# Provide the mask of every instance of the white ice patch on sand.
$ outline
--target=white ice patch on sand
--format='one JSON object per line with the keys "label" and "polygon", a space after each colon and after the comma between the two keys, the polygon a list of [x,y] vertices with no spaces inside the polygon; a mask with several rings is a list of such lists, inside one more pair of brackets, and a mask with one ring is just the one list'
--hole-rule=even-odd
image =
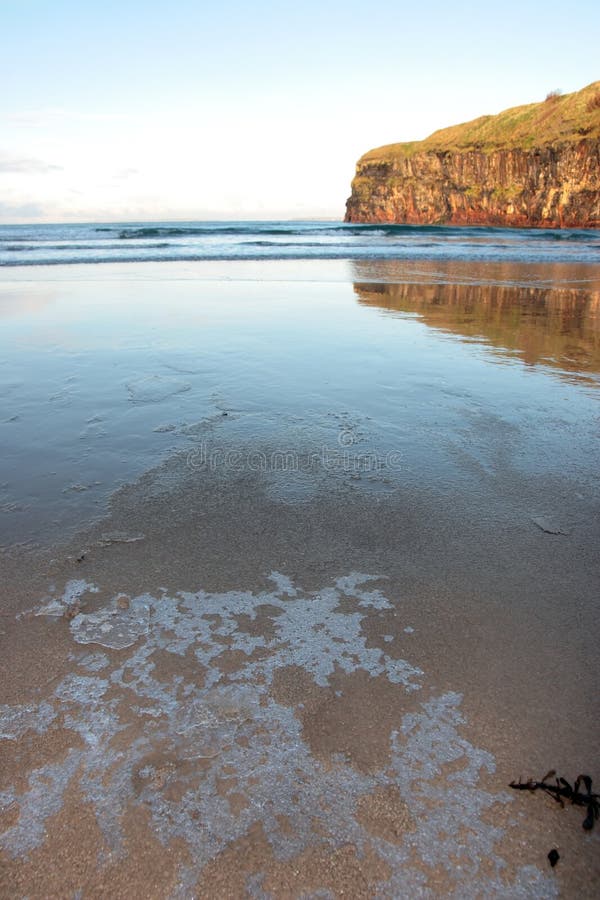
{"label": "white ice patch on sand", "polygon": [[[369,586],[371,577],[355,573],[309,594],[283,575],[272,573],[274,589],[262,592],[193,593],[156,597],[146,594],[127,602],[122,594],[93,614],[76,616],[69,625],[75,642],[128,651],[119,655],[95,653],[73,659],[75,670],[55,685],[52,702],[0,708],[3,736],[13,741],[31,727],[43,732],[56,716],[82,739],[61,760],[24,773],[29,783],[19,794],[11,785],[0,796],[0,807],[19,804],[18,822],[0,834],[0,847],[12,857],[24,856],[45,841],[47,820],[61,808],[65,789],[75,785],[92,807],[113,861],[128,853],[121,821],[124,811],[139,808],[150,814],[152,829],[164,846],[177,839],[185,842],[190,862],[178,871],[178,896],[191,897],[201,868],[259,821],[277,860],[288,860],[325,840],[332,849],[351,843],[360,855],[373,848],[388,863],[391,875],[378,885],[378,896],[430,896],[427,870],[443,870],[449,897],[555,897],[555,879],[530,866],[519,869],[507,880],[507,863],[497,848],[503,832],[486,814],[494,804],[512,802],[504,786],[496,792],[481,787],[481,776],[495,772],[492,754],[471,745],[461,734],[460,694],[450,693],[428,698],[411,713],[397,709],[397,727],[390,733],[388,762],[372,772],[360,771],[341,752],[323,760],[313,752],[305,737],[299,706],[278,703],[271,688],[278,669],[299,666],[326,690],[333,674],[363,672],[396,683],[400,708],[405,695],[412,710],[425,675],[408,661],[391,658],[382,648],[368,647],[362,622],[377,611],[395,609],[402,631],[402,607]],[[393,842],[369,832],[356,813],[360,799],[378,788],[396,788],[410,813],[411,826]],[[234,813],[223,787],[235,772],[235,794],[245,801]],[[237,664],[222,669],[223,654],[233,654]],[[260,872],[252,878],[257,893],[263,896]],[[281,826],[293,809],[293,830]]]}
{"label": "white ice patch on sand", "polygon": [[191,390],[191,384],[171,376],[151,375],[127,383],[126,387],[129,392],[131,401],[138,403],[148,403],[159,402],[171,396]]}
{"label": "white ice patch on sand", "polygon": [[44,604],[35,611],[36,616],[62,617],[67,611],[72,610],[78,605],[83,595],[87,593],[98,593],[98,587],[92,583],[86,581],[82,579],[75,579],[67,582],[62,597],[58,598],[54,598]]}
{"label": "white ice patch on sand", "polygon": [[17,740],[30,729],[40,734],[46,731],[49,725],[56,717],[56,712],[48,702],[42,702],[37,706],[33,704],[17,706],[0,705],[0,740]]}
{"label": "white ice patch on sand", "polygon": [[537,526],[541,530],[546,533],[553,535],[560,535],[567,536],[571,533],[569,530],[558,524],[547,516],[536,516],[531,519]]}
{"label": "white ice patch on sand", "polygon": [[109,665],[109,657],[105,654],[100,652],[98,653],[90,653],[82,657],[71,655],[69,659],[75,659],[80,667],[81,666],[91,672],[99,671]]}
{"label": "white ice patch on sand", "polygon": [[62,617],[66,610],[65,604],[55,599],[53,599],[39,608],[35,613],[36,616]]}
{"label": "white ice patch on sand", "polygon": [[93,613],[75,615],[70,624],[71,632],[75,640],[81,644],[95,643],[110,649],[124,649],[135,644],[140,637],[148,633],[149,628],[150,606],[149,602],[150,598],[138,597],[131,601],[125,609],[119,605],[119,598],[114,598],[108,606]]}

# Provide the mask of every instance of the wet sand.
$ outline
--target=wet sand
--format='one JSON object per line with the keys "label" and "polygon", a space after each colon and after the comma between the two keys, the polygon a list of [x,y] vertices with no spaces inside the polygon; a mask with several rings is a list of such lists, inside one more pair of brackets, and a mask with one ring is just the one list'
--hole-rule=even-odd
{"label": "wet sand", "polygon": [[[29,498],[14,436],[7,496],[2,533],[0,874],[1,896],[238,897],[596,896],[599,882],[598,832],[581,830],[585,811],[507,787],[514,777],[540,777],[552,767],[569,780],[586,771],[599,783],[598,760],[598,429],[597,302],[581,272],[545,288],[534,280],[539,330],[513,324],[530,309],[516,288],[494,328],[473,324],[476,296],[455,278],[429,299],[384,271],[304,268],[299,276],[241,281],[232,289],[194,284],[199,324],[191,342],[135,334],[146,355],[137,372],[125,367],[130,354],[110,343],[125,406],[92,391],[101,353],[85,369],[75,344],[53,370],[62,391],[75,371],[82,378],[70,397],[73,431],[48,443],[49,465],[36,471]],[[76,428],[102,416],[105,438],[85,432],[86,459],[105,459],[101,478],[88,478],[69,454]],[[85,299],[87,328],[97,307],[76,280],[54,273],[54,291]],[[172,315],[186,287],[173,278],[162,285]],[[480,284],[482,300],[497,301],[499,277],[488,270],[492,287]],[[18,287],[27,303],[49,285],[40,275],[37,288]],[[14,415],[40,410],[31,392]],[[579,310],[570,331],[556,308]],[[147,439],[148,464],[129,457]],[[107,275],[98,280],[106,296],[119,296]],[[61,489],[105,479],[97,491]],[[552,870],[546,856],[556,846],[561,859]],[[546,335],[530,357],[533,332]],[[147,294],[141,266],[135,290]],[[158,358],[187,372],[155,367]],[[191,385],[174,393],[171,377]],[[101,441],[120,448],[112,459]],[[266,329],[273,343],[257,344]],[[55,406],[41,422],[48,430]]]}

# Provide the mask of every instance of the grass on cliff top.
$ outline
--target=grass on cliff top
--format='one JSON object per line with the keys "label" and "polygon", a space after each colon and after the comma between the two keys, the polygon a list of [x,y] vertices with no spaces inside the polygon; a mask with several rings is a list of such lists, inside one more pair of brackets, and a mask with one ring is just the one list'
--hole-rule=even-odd
{"label": "grass on cliff top", "polygon": [[579,91],[565,95],[550,94],[544,101],[508,109],[494,116],[483,116],[469,122],[438,130],[424,140],[406,143],[389,144],[370,151],[361,158],[360,163],[373,163],[389,161],[398,156],[408,157],[420,152],[435,151],[458,151],[468,149],[491,150],[513,148],[529,149],[555,143],[567,143],[593,138],[600,138],[600,81],[596,81]]}

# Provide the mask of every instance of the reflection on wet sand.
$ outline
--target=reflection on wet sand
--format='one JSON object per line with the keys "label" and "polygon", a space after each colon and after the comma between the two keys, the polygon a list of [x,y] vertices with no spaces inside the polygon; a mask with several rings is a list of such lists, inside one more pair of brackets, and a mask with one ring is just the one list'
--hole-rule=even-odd
{"label": "reflection on wet sand", "polygon": [[416,314],[429,326],[457,335],[469,341],[474,340],[489,344],[503,356],[510,357],[517,355],[528,365],[542,364],[561,369],[573,378],[598,384],[597,376],[600,372],[600,292],[573,288],[542,288],[502,284],[420,283],[355,283],[354,289],[361,305],[381,308],[391,313]]}
{"label": "reflection on wet sand", "polygon": [[59,294],[56,289],[38,285],[29,285],[27,292],[20,288],[12,288],[11,283],[0,284],[0,320],[27,316],[44,312],[55,302]]}

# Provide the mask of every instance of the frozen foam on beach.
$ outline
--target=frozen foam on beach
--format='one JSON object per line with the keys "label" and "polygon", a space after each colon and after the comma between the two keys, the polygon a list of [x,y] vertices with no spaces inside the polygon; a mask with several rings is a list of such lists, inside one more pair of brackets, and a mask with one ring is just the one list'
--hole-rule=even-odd
{"label": "frozen foam on beach", "polygon": [[17,740],[29,730],[33,730],[40,734],[45,732],[50,724],[56,717],[56,713],[51,704],[42,701],[37,707],[34,703],[20,706],[0,705],[0,740]]}
{"label": "frozen foam on beach", "polygon": [[41,616],[62,617],[66,610],[65,605],[56,599],[52,599],[47,603],[42,605],[35,613],[36,616]]}
{"label": "frozen foam on beach", "polygon": [[[124,810],[142,808],[149,813],[153,831],[165,846],[177,839],[184,842],[190,862],[178,871],[181,896],[190,896],[201,868],[259,821],[277,861],[291,860],[325,838],[332,849],[353,844],[359,855],[374,849],[390,870],[378,887],[387,897],[426,893],[427,871],[444,870],[450,895],[471,895],[485,881],[488,896],[556,896],[554,881],[532,866],[514,870],[510,876],[499,848],[504,831],[486,816],[495,803],[504,807],[512,801],[507,791],[482,788],[480,776],[495,772],[493,755],[472,745],[462,734],[461,695],[451,692],[429,695],[420,703],[415,691],[426,684],[424,673],[405,659],[394,658],[368,641],[363,627],[367,619],[393,609],[402,620],[402,606],[372,584],[376,577],[354,573],[308,593],[283,573],[272,572],[272,590],[141,595],[133,598],[121,593],[94,613],[76,615],[68,627],[76,644],[98,644],[108,651],[71,656],[79,670],[59,680],[49,701],[0,708],[3,739],[19,740],[31,729],[43,735],[59,715],[65,729],[81,738],[58,760],[22,774],[28,783],[19,794],[10,786],[0,794],[0,808],[19,806],[19,820],[0,835],[0,845],[10,857],[24,857],[47,839],[49,818],[61,810],[66,789],[76,786],[93,809],[107,847],[116,860],[128,853],[122,825]],[[284,701],[274,688],[282,673],[304,673],[322,701],[341,702],[358,677],[389,686],[396,701],[386,712],[396,723],[387,740],[387,761],[363,768],[344,752],[345,730],[340,731],[340,751],[324,756],[312,746],[305,719],[315,704],[302,690],[295,701]],[[362,815],[374,798],[386,796],[392,790],[403,812],[396,831],[369,831]],[[294,829],[282,825],[293,806]],[[451,862],[458,855],[471,861],[461,868]],[[81,584],[64,592],[69,596],[80,596]],[[223,791],[234,775],[235,793]]]}
{"label": "frozen foam on beach", "polygon": [[177,394],[186,392],[191,389],[191,383],[170,376],[156,375],[151,375],[128,382],[126,386],[129,392],[131,401],[137,403],[155,403]]}
{"label": "frozen foam on beach", "polygon": [[138,597],[131,601],[127,600],[125,606],[120,595],[109,606],[90,614],[80,613],[73,618],[70,624],[71,633],[76,641],[81,644],[95,643],[110,649],[124,649],[135,644],[140,637],[148,633],[149,628],[150,604],[144,597]]}
{"label": "frozen foam on beach", "polygon": [[61,617],[67,613],[73,614],[79,607],[82,597],[87,593],[98,593],[98,587],[94,584],[83,579],[73,579],[68,581],[60,598],[52,598],[37,609],[34,614],[38,616]]}
{"label": "frozen foam on beach", "polygon": [[88,582],[84,579],[74,579],[67,582],[61,599],[64,604],[68,606],[73,606],[86,592],[94,593],[98,593],[99,589],[95,584]]}

